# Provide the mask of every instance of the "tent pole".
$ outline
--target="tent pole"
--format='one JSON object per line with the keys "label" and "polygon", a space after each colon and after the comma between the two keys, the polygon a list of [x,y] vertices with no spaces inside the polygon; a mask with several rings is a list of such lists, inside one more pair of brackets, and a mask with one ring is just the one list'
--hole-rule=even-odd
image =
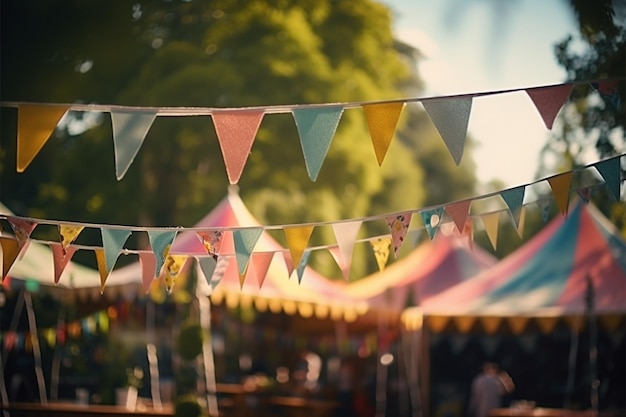
{"label": "tent pole", "polygon": [[597,378],[597,332],[596,323],[594,315],[594,290],[591,276],[590,273],[587,277],[587,283],[586,302],[589,325],[589,363],[591,388],[590,391],[590,397],[591,409],[593,416],[597,416],[599,407],[598,400],[598,395],[599,381]]}
{"label": "tent pole", "polygon": [[430,340],[429,333],[426,321],[426,316],[422,316],[422,321],[418,338],[419,353],[420,373],[420,387],[422,403],[421,404],[421,414],[426,416],[430,415]]}
{"label": "tent pole", "polygon": [[56,329],[56,342],[51,369],[51,379],[50,396],[52,400],[58,400],[58,388],[60,373],[60,367],[62,352],[62,347],[58,337],[59,333],[65,325],[65,319],[66,311],[65,306],[66,305],[62,304],[57,321]]}
{"label": "tent pole", "polygon": [[41,404],[47,404],[47,394],[42,366],[40,346],[39,341],[39,337],[37,333],[37,328],[34,311],[32,303],[32,298],[30,292],[26,291],[24,293],[24,301],[26,308],[30,334],[32,346],[33,346],[33,354],[35,361],[35,372],[37,381],[40,400]]}
{"label": "tent pole", "polygon": [[570,349],[569,356],[568,378],[566,387],[564,405],[564,409],[570,409],[571,405],[571,399],[574,387],[576,366],[576,361],[578,349],[579,335],[579,329],[575,328],[572,328]]}
{"label": "tent pole", "polygon": [[211,306],[209,297],[201,292],[196,283],[196,296],[198,300],[200,313],[200,323],[203,330],[208,333],[203,337],[202,350],[206,395],[207,408],[209,416],[218,416],[219,412],[216,391],[217,393],[217,386],[215,372],[215,365],[212,344],[212,339],[210,335],[211,329]]}
{"label": "tent pole", "polygon": [[158,410],[162,409],[162,404],[160,392],[160,383],[157,350],[154,344],[155,320],[155,308],[154,301],[149,297],[147,297],[146,302],[147,342],[146,349],[149,366],[151,393],[153,407]]}

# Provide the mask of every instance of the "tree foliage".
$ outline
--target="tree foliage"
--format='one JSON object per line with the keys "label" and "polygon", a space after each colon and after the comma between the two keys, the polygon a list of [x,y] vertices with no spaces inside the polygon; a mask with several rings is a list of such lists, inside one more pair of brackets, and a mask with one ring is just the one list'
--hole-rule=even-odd
{"label": "tree foliage", "polygon": [[[389,9],[375,1],[339,2],[330,0],[172,1],[111,2],[64,0],[53,2],[27,2],[2,1],[2,101],[57,103],[92,103],[138,106],[234,107],[369,101],[404,97],[407,91],[419,89],[421,82],[413,67],[414,50],[393,40]],[[16,109],[2,107],[2,200],[17,213],[38,217],[102,223],[154,226],[191,226],[226,195],[228,180],[211,117],[157,117],[132,165],[121,182],[115,180],[110,114],[71,112],[24,174],[15,174]],[[423,163],[428,154],[417,156],[414,141],[393,141],[382,168],[377,163],[361,109],[346,109],[316,183],[308,179],[293,117],[288,114],[267,114],[260,127],[239,186],[241,196],[261,223],[272,224],[330,221],[419,207],[426,199]],[[422,141],[441,141],[432,131]],[[315,239],[328,241],[328,230]],[[472,187],[472,181],[464,180],[463,189]],[[441,170],[443,175],[455,170],[451,167]],[[99,239],[86,233],[85,241]]]}

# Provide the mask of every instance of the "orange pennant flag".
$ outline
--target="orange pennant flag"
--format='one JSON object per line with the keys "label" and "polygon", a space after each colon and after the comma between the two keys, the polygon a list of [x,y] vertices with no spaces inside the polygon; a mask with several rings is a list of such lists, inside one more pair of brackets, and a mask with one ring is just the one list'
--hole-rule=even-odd
{"label": "orange pennant flag", "polygon": [[255,272],[260,289],[261,288],[267,275],[269,268],[275,252],[259,252],[257,253],[253,253],[251,258],[251,262],[254,266]]}
{"label": "orange pennant flag", "polygon": [[403,102],[393,102],[389,103],[369,104],[363,105],[363,109],[379,166],[382,164],[396,129],[398,121],[404,106]]}
{"label": "orange pennant flag", "polygon": [[0,248],[2,252],[0,259],[2,263],[1,267],[2,271],[2,277],[0,277],[0,282],[2,282],[8,273],[16,259],[18,255],[20,250],[19,245],[17,240],[4,237],[0,237]]}
{"label": "orange pennant flag", "polygon": [[105,252],[103,248],[96,248],[94,250],[96,258],[97,264],[97,268],[99,272],[100,278],[100,293],[103,294],[105,286],[105,284],[109,274],[106,264],[105,256]]}
{"label": "orange pennant flag", "polygon": [[572,176],[572,171],[566,173],[555,176],[547,179],[551,187],[558,207],[562,215],[567,215],[569,202],[569,195]]}
{"label": "orange pennant flag", "polygon": [[214,125],[224,160],[230,184],[236,184],[239,180],[251,150],[252,145],[261,122],[264,116],[264,111],[261,110],[257,111],[246,110],[242,111],[217,111],[212,114]]}
{"label": "orange pennant flag", "polygon": [[20,104],[18,108],[17,158],[17,172],[24,172],[25,170],[42,148],[50,137],[60,120],[69,108],[69,106],[31,105]]}
{"label": "orange pennant flag", "polygon": [[299,265],[300,260],[307,245],[314,228],[314,226],[292,226],[284,228],[284,232],[286,236],[291,256],[292,265]]}

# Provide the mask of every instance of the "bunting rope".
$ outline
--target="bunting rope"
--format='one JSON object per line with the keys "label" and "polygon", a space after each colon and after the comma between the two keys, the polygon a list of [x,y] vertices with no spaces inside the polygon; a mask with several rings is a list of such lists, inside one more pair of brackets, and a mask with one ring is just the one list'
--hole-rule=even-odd
{"label": "bunting rope", "polygon": [[64,103],[0,102],[0,106],[18,108],[17,157],[17,171],[23,173],[48,140],[65,114],[70,111],[107,112],[111,114],[116,174],[117,181],[122,179],[130,167],[151,127],[157,117],[206,116],[212,117],[230,184],[238,184],[263,117],[270,114],[291,113],[295,120],[309,177],[312,181],[316,181],[333,139],[344,110],[358,108],[363,110],[378,164],[382,164],[395,133],[398,121],[405,105],[412,103],[421,103],[444,142],[456,164],[460,164],[464,151],[473,98],[525,91],[535,106],[547,129],[551,129],[558,113],[569,97],[574,85],[588,85],[618,107],[620,98],[616,84],[624,78],[591,81],[577,81],[558,84],[441,96],[419,97],[389,100],[264,106],[232,108],[200,107],[157,107]]}

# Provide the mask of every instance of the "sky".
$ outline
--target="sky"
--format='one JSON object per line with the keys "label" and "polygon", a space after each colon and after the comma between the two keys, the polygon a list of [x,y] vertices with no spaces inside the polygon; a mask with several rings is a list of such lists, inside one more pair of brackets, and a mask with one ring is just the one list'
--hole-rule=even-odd
{"label": "sky", "polygon": [[[504,90],[563,83],[567,73],[557,64],[554,54],[554,45],[570,34],[574,35],[578,32],[574,16],[564,0],[537,1],[533,0],[383,0],[395,14],[394,30],[398,38],[418,48],[425,56],[418,64],[418,71],[425,84],[424,96],[435,96]],[[525,91],[513,93],[493,95],[474,99],[470,117],[468,131],[478,144],[472,154],[477,166],[477,179],[484,184],[494,179],[500,180],[508,187],[534,182],[539,162],[539,153],[549,133]]]}

